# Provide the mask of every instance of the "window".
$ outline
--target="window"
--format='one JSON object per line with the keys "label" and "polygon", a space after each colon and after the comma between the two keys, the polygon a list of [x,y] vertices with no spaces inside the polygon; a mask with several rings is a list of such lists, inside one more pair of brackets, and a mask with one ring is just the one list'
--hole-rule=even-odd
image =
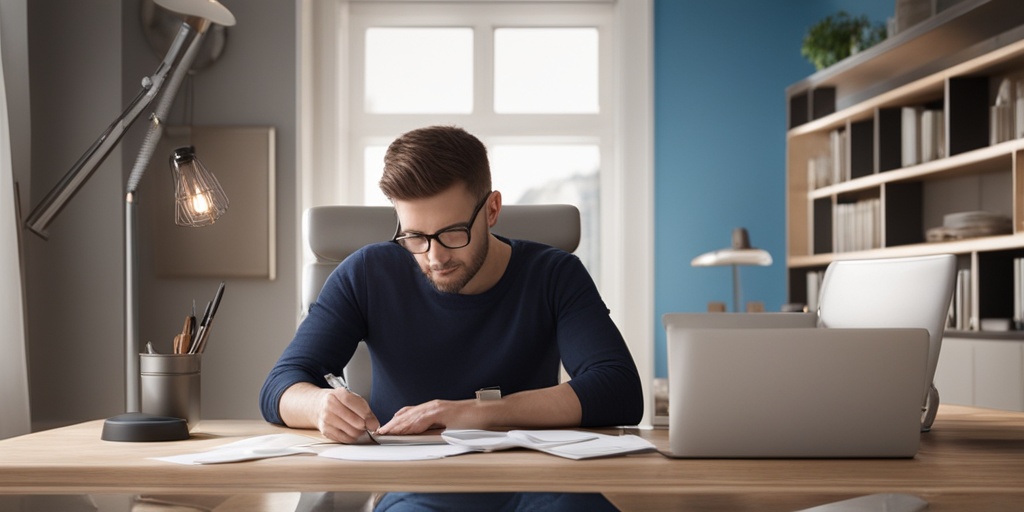
{"label": "window", "polygon": [[505,204],[570,203],[580,209],[582,222],[581,245],[576,252],[600,286],[601,269],[601,205],[602,175],[614,172],[604,154],[610,153],[612,106],[601,92],[611,90],[610,58],[607,54],[612,8],[610,4],[557,5],[553,4],[503,5],[463,3],[453,10],[452,5],[406,4],[399,9],[385,2],[352,4],[349,39],[352,55],[349,84],[354,93],[350,99],[349,143],[352,168],[362,170],[361,196],[352,199],[363,204],[389,204],[377,187],[387,142],[409,129],[436,124],[460,125],[481,139],[489,149],[494,189],[501,191]]}
{"label": "window", "polygon": [[580,114],[595,114],[599,112],[599,55],[598,44],[599,32],[595,27],[581,28],[499,28],[494,31],[494,57],[495,80],[494,109],[496,113],[510,114],[525,113]]}
{"label": "window", "polygon": [[376,114],[471,113],[473,105],[473,30],[464,28],[405,28],[371,27],[365,31],[365,65],[364,112]]}

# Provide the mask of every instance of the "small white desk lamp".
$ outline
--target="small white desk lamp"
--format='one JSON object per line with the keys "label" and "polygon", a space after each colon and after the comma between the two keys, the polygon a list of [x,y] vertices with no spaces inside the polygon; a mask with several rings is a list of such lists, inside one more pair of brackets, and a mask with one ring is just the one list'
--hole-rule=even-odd
{"label": "small white desk lamp", "polygon": [[691,266],[698,267],[705,267],[731,265],[733,280],[733,312],[740,312],[740,290],[739,265],[770,266],[773,261],[771,255],[765,250],[751,247],[747,230],[742,227],[738,227],[733,230],[731,247],[705,253],[694,258],[691,262]]}

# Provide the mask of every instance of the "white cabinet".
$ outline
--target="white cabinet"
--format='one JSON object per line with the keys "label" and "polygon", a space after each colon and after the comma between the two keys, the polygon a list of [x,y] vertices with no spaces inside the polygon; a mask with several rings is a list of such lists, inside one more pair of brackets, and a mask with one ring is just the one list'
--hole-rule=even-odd
{"label": "white cabinet", "polygon": [[945,337],[935,377],[935,384],[939,391],[942,403],[978,406],[1005,410],[1024,411],[1024,341],[1009,339],[996,339]]}

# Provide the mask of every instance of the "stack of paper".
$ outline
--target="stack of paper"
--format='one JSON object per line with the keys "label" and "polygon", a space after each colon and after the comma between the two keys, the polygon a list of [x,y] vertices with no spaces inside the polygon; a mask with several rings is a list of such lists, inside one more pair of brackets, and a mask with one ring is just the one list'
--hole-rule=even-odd
{"label": "stack of paper", "polygon": [[[474,452],[485,452],[517,448],[527,448],[562,457],[576,460],[629,454],[655,450],[654,444],[634,435],[617,436],[573,430],[515,430],[507,432],[479,430],[446,430],[438,440],[427,443],[415,436],[402,436],[406,440],[388,439],[380,444],[366,445],[343,445],[325,442],[315,438],[294,434],[277,434],[249,438],[203,452],[160,458],[156,459],[181,464],[206,464],[236,462],[298,454],[315,454],[328,458],[363,461],[403,461],[435,459]],[[373,436],[377,439],[388,436]]]}

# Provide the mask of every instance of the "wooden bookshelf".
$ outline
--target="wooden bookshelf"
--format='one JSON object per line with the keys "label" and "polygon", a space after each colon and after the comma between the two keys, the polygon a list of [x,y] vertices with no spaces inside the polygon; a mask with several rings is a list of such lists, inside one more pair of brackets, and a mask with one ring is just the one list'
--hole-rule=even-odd
{"label": "wooden bookshelf", "polygon": [[[1024,91],[1024,11],[1017,0],[966,0],[893,38],[790,86],[786,91],[789,124],[787,134],[787,245],[788,301],[808,304],[808,280],[834,260],[897,257],[950,253],[958,257],[958,268],[971,273],[967,292],[966,331],[947,330],[947,338],[971,339],[971,350],[982,350],[986,339],[1003,341],[995,347],[1007,351],[1005,342],[1020,344],[1017,381],[1024,382],[1024,332],[992,333],[978,332],[981,319],[1014,317],[1013,259],[1024,258],[1024,139],[1017,128],[1007,141],[992,141],[990,112],[1004,80],[1009,80],[1015,99],[1018,85]],[[928,243],[927,230],[942,226],[946,215],[972,211],[987,211],[1010,218],[1011,230],[1004,234]],[[949,351],[963,355],[966,345]],[[965,369],[963,361],[946,365]],[[1019,391],[1024,409],[1024,384]],[[939,136],[927,138],[929,128]],[[933,140],[941,152],[929,147]]]}

